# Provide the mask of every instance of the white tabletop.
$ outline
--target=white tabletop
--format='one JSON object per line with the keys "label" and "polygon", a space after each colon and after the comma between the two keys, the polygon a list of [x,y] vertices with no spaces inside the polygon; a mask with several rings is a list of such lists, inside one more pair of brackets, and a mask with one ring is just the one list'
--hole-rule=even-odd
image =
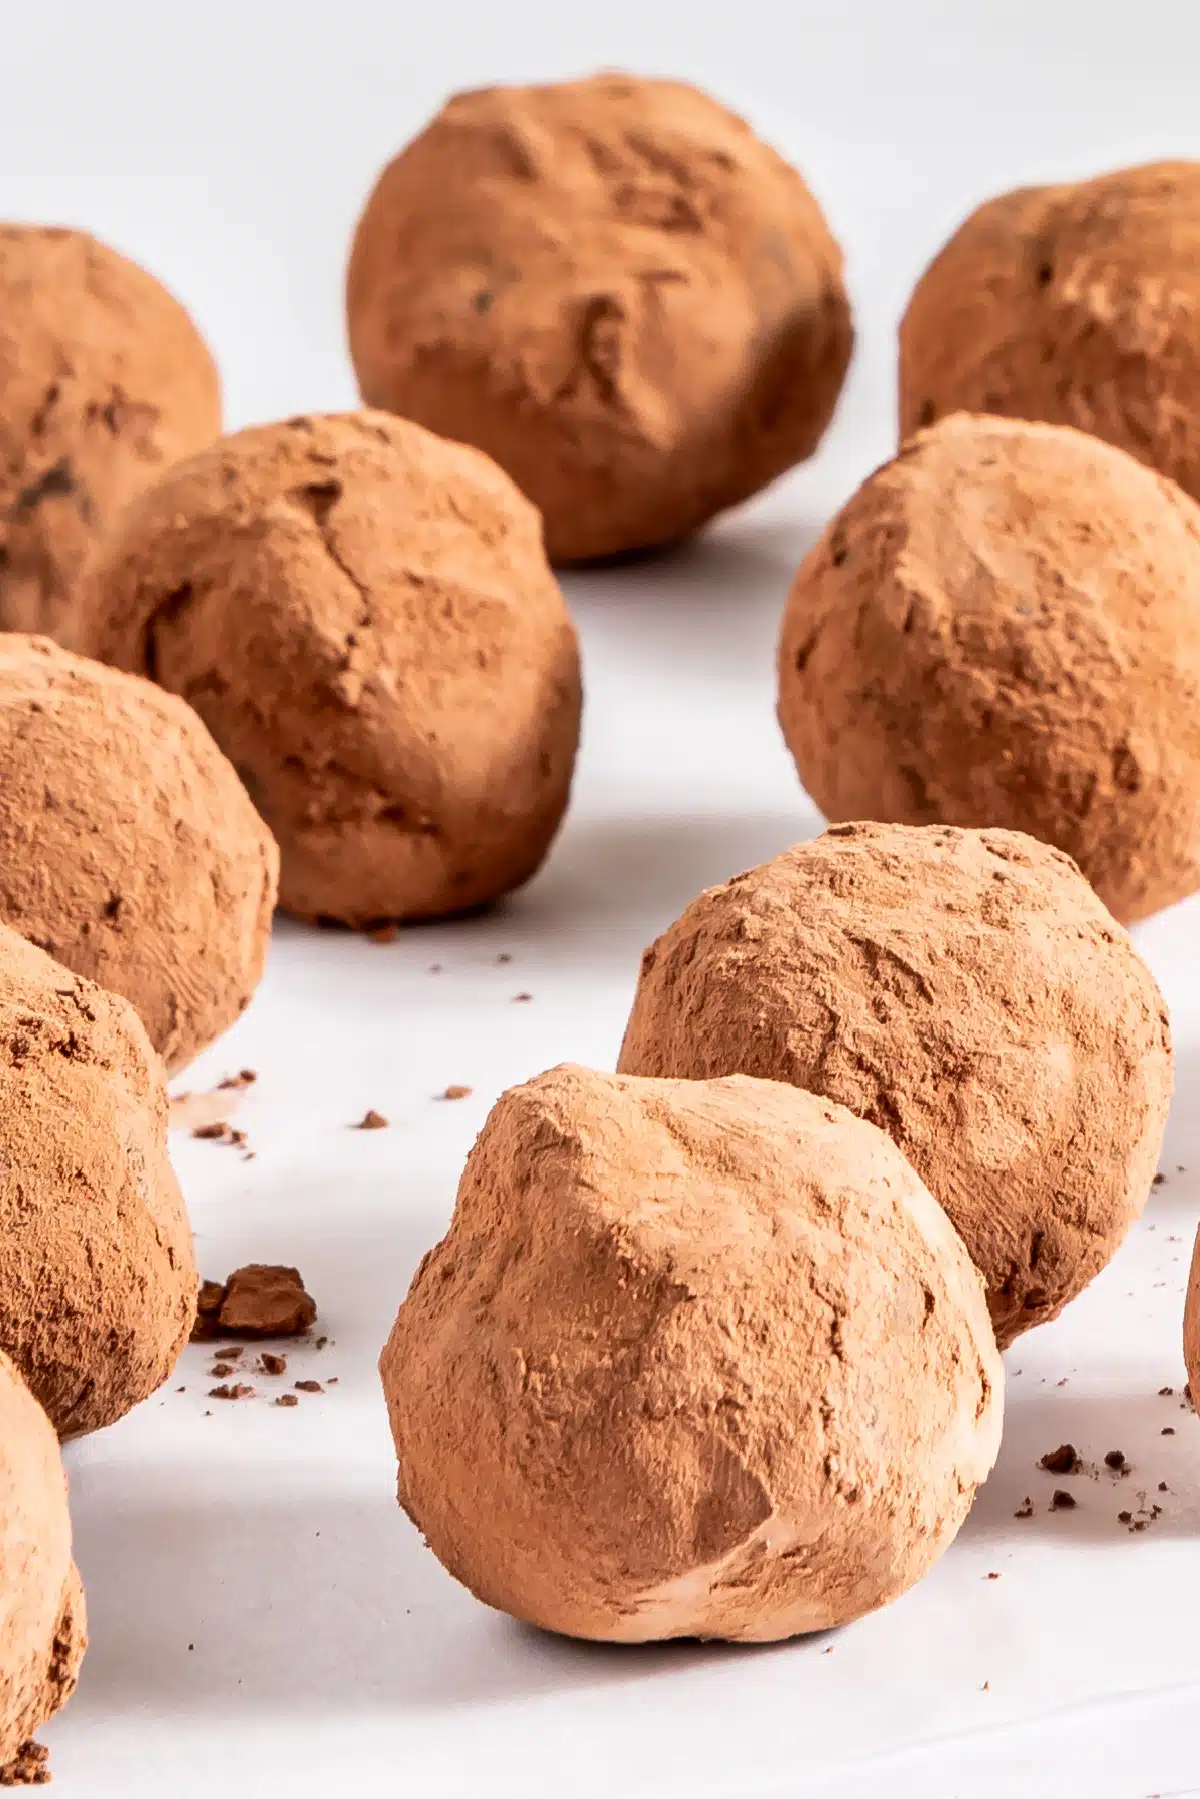
{"label": "white tabletop", "polygon": [[[991,190],[1163,153],[1200,154],[1200,12],[1187,0],[905,5],[616,0],[603,10],[532,0],[441,0],[430,12],[346,0],[331,14],[273,0],[180,9],[140,0],[48,0],[6,16],[0,140],[9,213],[84,222],[150,262],[197,308],[226,372],[232,422],[351,402],[338,310],[343,242],[374,169],[452,86],[615,64],[692,76],[743,109],[807,168],[850,252],[861,348],[837,425],[819,460],[687,551],[637,567],[567,581],[583,637],[589,699],[571,818],[543,874],[506,909],[485,919],[404,933],[393,945],[279,925],[266,980],[247,1017],[186,1078],[197,1089],[247,1064],[260,1075],[235,1116],[257,1154],[175,1137],[206,1276],[258,1259],[299,1265],[331,1343],[294,1351],[287,1377],[337,1382],[280,1410],[265,1376],[253,1401],[209,1401],[211,1351],[189,1349],[173,1383],[123,1424],[68,1451],[79,1556],[93,1636],[78,1696],[46,1733],[62,1799],[183,1799],[470,1794],[505,1799],[888,1794],[888,1799],[1199,1792],[1200,1423],[1161,1387],[1181,1388],[1181,1298],[1200,1205],[1200,988],[1195,955],[1200,899],[1137,933],[1172,1005],[1180,1069],[1161,1188],[1114,1264],[1061,1320],[1011,1349],[1005,1447],[958,1542],[920,1587],[891,1609],[831,1638],[757,1651],[684,1646],[621,1652],[546,1639],[484,1609],[445,1575],[393,1503],[394,1463],[374,1362],[418,1258],[446,1226],[464,1153],[500,1090],[561,1059],[612,1066],[643,945],[699,890],[817,830],[773,723],[773,647],[787,582],[814,531],[893,442],[892,328],[912,278],[964,209]],[[1098,1471],[1074,1479],[1077,1509],[1053,1514],[1040,1454],[1069,1439]],[[388,1115],[388,1131],[350,1130],[369,1106]],[[1140,1533],[1116,1515],[1163,1508]],[[1114,1447],[1133,1465],[1124,1478],[1102,1467]],[[456,1103],[433,1097],[452,1082],[474,1090]]]}

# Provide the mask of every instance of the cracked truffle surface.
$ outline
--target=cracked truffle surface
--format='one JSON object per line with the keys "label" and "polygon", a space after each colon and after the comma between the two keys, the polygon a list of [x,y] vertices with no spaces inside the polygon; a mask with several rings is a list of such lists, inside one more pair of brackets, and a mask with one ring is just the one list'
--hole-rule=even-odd
{"label": "cracked truffle surface", "polygon": [[1118,450],[1071,429],[960,413],[919,434],[860,487],[801,565],[788,602],[779,648],[779,718],[802,781],[827,818],[1003,827],[1030,833],[1067,851],[1117,918],[1129,924],[1200,887],[1200,508],[1178,488]]}
{"label": "cracked truffle surface", "polygon": [[68,967],[131,1000],[169,1069],[182,1067],[241,1015],[262,973],[275,896],[279,853],[232,769],[192,710],[154,685],[61,650],[47,639],[0,634],[0,918]]}
{"label": "cracked truffle surface", "polygon": [[0,926],[0,1342],[61,1435],[74,1436],[112,1423],[166,1380],[195,1318],[197,1279],[189,1222],[167,1154],[167,1097],[162,1068],[134,1011],[124,1000],[71,973],[16,934]]}
{"label": "cracked truffle surface", "polygon": [[1193,320],[1200,305],[1200,162],[1168,161],[1115,171],[1081,183],[1020,189],[989,201],[971,215],[938,254],[913,293],[900,329],[900,419],[902,436],[960,409],[1075,426],[1125,450],[1200,498],[1200,345]]}
{"label": "cracked truffle surface", "polygon": [[360,925],[469,911],[521,885],[540,865],[565,810],[578,739],[581,691],[577,641],[562,595],[547,565],[536,512],[487,457],[383,413],[295,419],[238,433],[177,468],[129,511],[98,570],[90,599],[94,654],[147,674],[193,704],[239,772],[281,846],[281,902],[294,913]]}
{"label": "cracked truffle surface", "polygon": [[999,1448],[1003,1377],[978,1276],[943,1212],[885,1135],[832,1103],[783,1085],[736,1077],[712,1082],[640,1080],[561,1066],[502,1096],[467,1161],[449,1234],[421,1263],[380,1363],[399,1460],[399,1500],[447,1568],[487,1603],[561,1634],[623,1643],[684,1636],[763,1642],[838,1625],[893,1600],[922,1575],[953,1538]]}
{"label": "cracked truffle surface", "polygon": [[86,233],[61,228],[0,224],[0,629],[47,633],[71,649],[77,647],[76,589],[93,553],[125,505],[169,464],[215,437],[221,429],[220,384],[210,353],[185,310],[151,274]]}
{"label": "cracked truffle surface", "polygon": [[801,176],[723,105],[684,83],[606,74],[562,84],[484,89],[457,95],[381,175],[358,226],[347,279],[350,344],[363,398],[491,454],[542,511],[550,560],[567,562],[634,551],[680,539],[812,454],[833,413],[851,353],[853,335],[839,249]]}
{"label": "cracked truffle surface", "polygon": [[73,1693],[86,1644],[85,1606],[81,1581],[72,1559],[72,1535],[67,1499],[67,1484],[53,1428],[5,1355],[0,1351],[0,1622],[0,1769],[13,1762],[22,1748]]}
{"label": "cracked truffle surface", "polygon": [[1164,1004],[1148,967],[1065,855],[1015,832],[844,824],[698,897],[646,953],[619,1061],[629,1074],[704,1079],[739,1071],[824,1094],[887,1131],[944,1207],[984,1279],[1000,1345],[1053,1316],[1104,1267],[1146,1202],[1157,1163],[1172,1086],[1171,1040]]}

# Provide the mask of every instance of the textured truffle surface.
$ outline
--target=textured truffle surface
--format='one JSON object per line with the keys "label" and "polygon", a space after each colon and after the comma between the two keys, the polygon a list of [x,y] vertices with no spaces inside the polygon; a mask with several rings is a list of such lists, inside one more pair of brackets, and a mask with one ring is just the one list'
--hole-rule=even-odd
{"label": "textured truffle surface", "polygon": [[11,1362],[0,1352],[0,1768],[13,1761],[26,1742],[71,1697],[87,1642],[82,1585],[72,1559],[72,1538],[66,1482],[57,1442],[47,1417],[20,1380]]}
{"label": "textured truffle surface", "polygon": [[492,454],[542,511],[551,560],[568,561],[640,549],[681,538],[813,453],[832,415],[850,356],[853,335],[839,249],[802,177],[723,106],[686,84],[607,74],[564,84],[486,89],[457,95],[382,174],[359,223],[347,277],[350,342],[363,397]]}
{"label": "textured truffle surface", "polygon": [[1176,161],[1126,169],[1076,184],[1018,190],[984,204],[960,227],[923,276],[911,299],[900,330],[900,415],[902,436],[946,413],[965,409],[1075,426],[1122,448],[1200,497],[1200,345],[1193,320],[1200,305],[1200,162]]}
{"label": "textured truffle surface", "polygon": [[852,497],[801,566],[788,603],[779,650],[779,717],[805,787],[829,819],[1000,826],[1029,832],[1071,854],[1115,916],[1129,923],[1200,887],[1200,508],[1175,486],[1108,445],[1066,428],[958,414],[914,438]]}
{"label": "textured truffle surface", "polygon": [[943,1205],[984,1278],[999,1342],[1054,1316],[1108,1261],[1149,1195],[1173,1083],[1168,1021],[1154,977],[1065,855],[1013,832],[844,825],[698,897],[646,953],[619,1065],[632,1074],[704,1079],[736,1072],[785,1081],[836,1100],[888,1132]]}
{"label": "textured truffle surface", "polygon": [[0,1343],[64,1438],[111,1424],[158,1387],[170,1373],[195,1317],[197,1275],[187,1214],[167,1153],[167,1097],[162,1068],[133,1009],[118,997],[71,973],[13,932],[0,928]]}
{"label": "textured truffle surface", "polygon": [[151,684],[65,652],[45,639],[0,634],[0,918],[70,968],[131,1000],[169,1068],[182,1067],[240,1015],[261,976],[275,897],[279,853],[229,764],[192,710]]}
{"label": "textured truffle surface", "polygon": [[355,924],[466,911],[521,885],[540,865],[565,809],[578,739],[581,693],[577,642],[560,590],[546,564],[536,512],[486,457],[388,415],[366,413],[291,421],[241,432],[180,466],[129,511],[99,568],[90,599],[93,654],[151,676],[192,703],[239,771],[282,847],[281,900],[291,911]]}
{"label": "textured truffle surface", "polygon": [[219,379],[207,348],[185,310],[149,273],[86,233],[58,228],[0,224],[0,629],[49,633],[68,647],[78,647],[74,592],[92,553],[127,503],[171,462],[215,437],[222,426]]}
{"label": "textured truffle surface", "polygon": [[922,1575],[955,1535],[999,1448],[1002,1374],[978,1277],[943,1213],[886,1136],[839,1107],[776,1083],[641,1081],[564,1066],[502,1096],[468,1160],[450,1232],[421,1264],[380,1363],[399,1460],[399,1499],[446,1567],[487,1603],[565,1635],[626,1642],[685,1636],[770,1641],[843,1623],[894,1599]]}

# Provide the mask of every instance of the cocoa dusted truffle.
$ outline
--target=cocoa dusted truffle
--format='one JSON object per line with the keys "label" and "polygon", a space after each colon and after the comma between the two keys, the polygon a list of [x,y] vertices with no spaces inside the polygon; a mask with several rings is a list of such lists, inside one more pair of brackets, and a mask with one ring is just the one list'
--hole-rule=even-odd
{"label": "cocoa dusted truffle", "polygon": [[979,1280],[945,1215],[886,1136],[840,1107],[777,1083],[644,1081],[562,1066],[501,1097],[468,1159],[449,1235],[422,1261],[380,1362],[398,1456],[400,1501],[446,1568],[488,1604],[570,1636],[629,1642],[681,1636],[764,1642],[841,1624],[895,1599],[926,1572],[956,1534],[999,1448],[1003,1377]]}
{"label": "cocoa dusted truffle", "polygon": [[842,825],[694,900],[646,954],[619,1064],[630,1074],[704,1079],[736,1072],[787,1082],[835,1100],[888,1132],[946,1210],[982,1275],[1000,1345],[1058,1313],[1107,1263],[1149,1195],[1171,1095],[1172,1063],[1167,1015],[1154,979],[1128,940],[1063,853],[1011,832]]}
{"label": "cocoa dusted truffle", "polygon": [[0,226],[0,629],[47,633],[68,647],[78,647],[74,593],[93,552],[124,506],[170,463],[214,438],[222,428],[219,378],[207,348],[185,310],[152,275],[83,231],[8,223]]}
{"label": "cocoa dusted truffle", "polygon": [[853,496],[800,567],[786,610],[779,653],[779,718],[807,792],[831,821],[861,819],[1021,829],[1068,852],[1118,919],[1130,923],[1200,888],[1200,508],[1176,487],[1109,445],[1066,428],[957,414],[915,437]]}
{"label": "cocoa dusted truffle", "polygon": [[0,1616],[0,1771],[17,1761],[37,1730],[72,1696],[86,1645],[85,1605],[81,1581],[72,1559],[72,1534],[67,1499],[67,1486],[57,1441],[45,1414],[27,1390],[10,1361],[0,1352]]}
{"label": "cocoa dusted truffle", "polygon": [[189,1222],[167,1154],[167,1098],[162,1068],[132,1007],[116,996],[71,973],[13,932],[0,928],[0,1344],[64,1438],[110,1425],[167,1379],[195,1318],[197,1279]]}
{"label": "cocoa dusted truffle", "polygon": [[946,413],[962,409],[1075,426],[1120,447],[1200,497],[1200,347],[1194,321],[1200,302],[1200,162],[1174,161],[1126,169],[1078,183],[1016,190],[984,204],[963,224],[925,272],[912,297],[900,329],[900,413],[902,437]]}
{"label": "cocoa dusted truffle", "polygon": [[303,917],[329,917],[356,926],[467,911],[527,881],[544,858],[566,806],[578,738],[581,697],[577,641],[561,592],[547,566],[535,511],[487,457],[384,414],[298,418],[238,433],[180,466],[131,508],[98,568],[89,599],[93,652],[125,668],[144,671],[194,705],[238,770],[282,847],[281,903]]}
{"label": "cocoa dusted truffle", "polygon": [[42,639],[7,633],[0,645],[0,919],[74,970],[131,1000],[169,1068],[183,1067],[239,1016],[261,976],[275,897],[279,853],[227,761],[191,709],[149,683],[73,655]]}
{"label": "cocoa dusted truffle", "polygon": [[543,513],[550,560],[566,562],[645,549],[684,537],[812,454],[832,416],[850,357],[853,335],[839,248],[800,175],[718,102],[684,83],[604,74],[558,85],[486,89],[457,95],[380,176],[358,227],[347,276],[350,344],[363,398],[493,455]]}

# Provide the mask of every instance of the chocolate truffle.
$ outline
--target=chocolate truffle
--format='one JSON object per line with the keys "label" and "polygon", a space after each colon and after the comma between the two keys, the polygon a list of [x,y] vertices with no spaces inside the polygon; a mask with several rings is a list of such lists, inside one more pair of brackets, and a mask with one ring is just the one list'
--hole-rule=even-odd
{"label": "chocolate truffle", "polygon": [[194,705],[238,770],[282,847],[281,902],[295,913],[359,925],[466,912],[522,884],[540,866],[566,807],[579,730],[580,674],[575,632],[544,556],[536,512],[488,458],[382,413],[296,419],[238,433],[178,467],[129,511],[98,570],[90,598],[94,653],[125,668],[146,672]]}
{"label": "chocolate truffle", "polygon": [[71,1698],[87,1643],[83,1588],[72,1558],[72,1535],[65,1477],[57,1441],[45,1414],[25,1387],[10,1361],[0,1352],[0,1620],[0,1770],[11,1763],[48,1718]]}
{"label": "chocolate truffle", "polygon": [[839,1102],[888,1132],[947,1211],[984,1279],[1000,1345],[1058,1313],[1109,1260],[1149,1195],[1173,1083],[1168,1020],[1155,979],[1065,855],[1014,832],[843,825],[699,897],[646,953],[619,1065],[631,1074],[705,1079],[737,1072],[792,1083]]}
{"label": "chocolate truffle", "polygon": [[478,90],[456,96],[381,175],[358,226],[347,276],[350,344],[363,398],[490,453],[543,512],[549,557],[563,563],[639,550],[681,539],[812,454],[832,416],[851,353],[853,334],[839,248],[802,177],[740,120],[706,95],[682,83],[603,74],[579,82]]}
{"label": "chocolate truffle", "polygon": [[827,818],[1005,827],[1028,832],[1071,854],[1116,917],[1130,923],[1200,888],[1200,509],[1176,487],[1110,446],[1066,428],[957,414],[917,436],[852,497],[801,566],[788,603],[779,652],[779,717],[803,783]]}
{"label": "chocolate truffle", "polygon": [[0,224],[0,629],[45,632],[72,649],[78,647],[74,593],[93,552],[125,504],[171,462],[215,438],[221,427],[220,385],[210,354],[184,308],[149,273],[83,231]]}
{"label": "chocolate truffle", "polygon": [[912,297],[900,329],[900,413],[902,436],[959,408],[1075,426],[1122,448],[1200,497],[1200,348],[1193,320],[1200,305],[1200,162],[1177,161],[1126,169],[1084,182],[1019,190],[985,203],[964,223],[927,269]]}
{"label": "chocolate truffle", "polygon": [[46,640],[8,633],[0,644],[0,918],[70,968],[131,1000],[169,1068],[182,1067],[235,1020],[248,1003],[262,971],[275,896],[279,853],[230,766],[190,707],[151,684],[65,652]]}
{"label": "chocolate truffle", "polygon": [[0,928],[0,1342],[63,1437],[98,1429],[118,1419],[167,1379],[194,1321],[198,1282],[188,1218],[167,1154],[167,1098],[162,1068],[133,1009],[124,1000],[73,974],[10,930]]}
{"label": "chocolate truffle", "polygon": [[383,1354],[381,1369],[399,1461],[399,1500],[447,1568],[486,1603],[564,1635],[627,1642],[683,1636],[763,1642],[841,1624],[893,1600],[924,1574],[956,1534],[999,1448],[1003,1378],[978,1277],[945,1215],[886,1136],[838,1106],[779,1084],[736,1077],[711,1083],[639,1080],[562,1066],[501,1097],[470,1155],[448,1235],[422,1262]]}

